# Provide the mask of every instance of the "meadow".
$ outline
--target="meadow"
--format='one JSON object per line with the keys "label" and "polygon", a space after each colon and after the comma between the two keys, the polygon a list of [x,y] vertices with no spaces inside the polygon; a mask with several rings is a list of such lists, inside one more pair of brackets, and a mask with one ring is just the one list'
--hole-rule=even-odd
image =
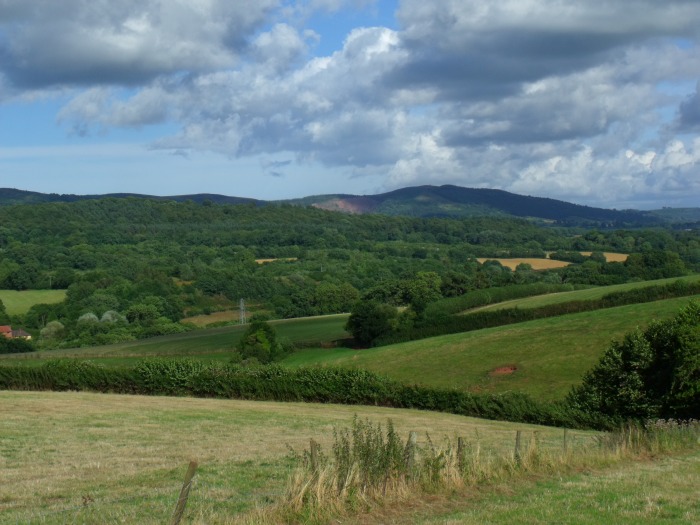
{"label": "meadow", "polygon": [[536,308],[553,304],[559,304],[574,301],[586,301],[597,300],[609,294],[639,289],[653,285],[661,285],[674,283],[680,281],[690,283],[696,283],[700,281],[700,275],[697,274],[684,277],[676,277],[651,281],[635,282],[599,287],[593,287],[585,289],[568,292],[564,292],[521,298],[492,304],[470,310],[466,312],[481,310],[494,310],[510,308]]}
{"label": "meadow", "polygon": [[562,316],[457,334],[453,334],[381,347],[358,350],[345,348],[300,350],[281,362],[286,366],[332,365],[367,369],[405,383],[418,383],[434,387],[455,388],[477,393],[497,393],[511,391],[526,392],[539,399],[554,400],[563,398],[572,386],[579,383],[584,373],[594,365],[613,339],[620,339],[627,333],[655,319],[672,318],[679,309],[690,301],[691,297],[637,304]]}
{"label": "meadow", "polygon": [[[40,364],[43,360],[55,358],[74,358],[89,359],[105,365],[114,365],[131,364],[144,358],[153,357],[193,357],[205,360],[229,360],[236,344],[247,326],[242,325],[232,325],[221,327],[194,330],[188,333],[163,336],[111,345],[43,351],[15,356],[0,356],[0,364],[3,358],[28,364]],[[349,337],[344,328],[347,317],[347,313],[309,318],[270,321],[277,331],[279,338],[302,346],[328,344]]]}
{"label": "meadow", "polygon": [[[0,403],[3,407],[3,431],[0,435],[0,467],[4,473],[0,497],[0,523],[164,523],[173,510],[187,465],[193,459],[200,463],[188,506],[187,523],[230,523],[238,513],[281,500],[291,470],[289,447],[300,454],[313,437],[328,451],[335,427],[348,427],[354,416],[383,424],[390,418],[402,439],[411,431],[418,432],[418,445],[426,445],[428,434],[437,442],[445,436],[462,436],[480,444],[484,455],[503,455],[512,450],[515,431],[520,429],[529,440],[536,430],[541,447],[561,448],[563,430],[551,428],[476,419],[424,411],[332,405],[110,395],[85,393],[0,392]],[[571,447],[590,445],[596,433],[570,430],[568,438]]]}
{"label": "meadow", "polygon": [[59,303],[65,299],[66,295],[66,290],[25,290],[21,291],[11,290],[0,290],[0,300],[5,306],[6,311],[10,315],[21,315],[26,313],[33,305],[42,303],[47,304]]}

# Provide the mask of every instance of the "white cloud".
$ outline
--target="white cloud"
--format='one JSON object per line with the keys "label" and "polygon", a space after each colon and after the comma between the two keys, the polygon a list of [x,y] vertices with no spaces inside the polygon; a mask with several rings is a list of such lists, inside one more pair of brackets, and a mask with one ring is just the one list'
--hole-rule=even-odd
{"label": "white cloud", "polygon": [[645,202],[656,192],[680,199],[683,187],[696,189],[700,147],[692,134],[700,123],[699,87],[688,93],[700,76],[700,3],[683,0],[595,0],[580,2],[554,0],[444,1],[403,0],[398,11],[399,28],[357,27],[348,33],[342,47],[327,56],[309,57],[313,44],[324,36],[302,27],[313,12],[332,13],[373,3],[360,0],[311,0],[293,3],[264,0],[254,3],[213,0],[156,2],[67,0],[61,3],[37,0],[46,9],[30,10],[27,3],[11,0],[0,5],[0,54],[10,60],[0,64],[0,101],[3,93],[2,75],[15,86],[85,85],[62,110],[58,119],[80,133],[171,122],[180,130],[151,144],[154,149],[214,152],[229,157],[295,158],[295,164],[320,163],[330,169],[346,170],[388,189],[408,184],[445,183],[497,188],[587,202]]}

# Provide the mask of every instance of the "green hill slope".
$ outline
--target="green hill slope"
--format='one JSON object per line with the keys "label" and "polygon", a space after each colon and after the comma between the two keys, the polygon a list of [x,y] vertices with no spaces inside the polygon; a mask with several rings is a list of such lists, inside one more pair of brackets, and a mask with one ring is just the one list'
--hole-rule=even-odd
{"label": "green hill slope", "polygon": [[386,375],[403,383],[417,383],[430,386],[462,389],[474,392],[503,392],[512,390],[526,392],[540,399],[559,399],[565,396],[571,387],[580,382],[582,375],[595,364],[611,341],[653,320],[671,317],[693,298],[680,298],[569,315],[458,334],[454,334],[367,350],[335,349],[311,349],[295,353],[282,363],[288,366],[303,366],[316,364],[362,368]]}

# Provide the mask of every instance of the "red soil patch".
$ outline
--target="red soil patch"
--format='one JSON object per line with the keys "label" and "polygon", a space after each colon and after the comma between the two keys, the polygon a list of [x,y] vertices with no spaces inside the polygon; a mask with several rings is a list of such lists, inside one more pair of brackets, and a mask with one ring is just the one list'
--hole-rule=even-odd
{"label": "red soil patch", "polygon": [[509,366],[505,366],[499,367],[491,371],[489,375],[494,376],[508,375],[513,374],[517,369],[517,367],[513,365],[507,365]]}

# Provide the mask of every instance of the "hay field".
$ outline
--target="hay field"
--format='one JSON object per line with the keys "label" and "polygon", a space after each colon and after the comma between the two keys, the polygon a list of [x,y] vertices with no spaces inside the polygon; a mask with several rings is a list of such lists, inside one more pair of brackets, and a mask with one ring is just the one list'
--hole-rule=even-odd
{"label": "hay field", "polygon": [[477,261],[482,264],[487,261],[497,261],[504,266],[510,268],[511,270],[515,270],[519,264],[525,263],[526,264],[530,264],[534,270],[542,270],[560,268],[565,267],[572,264],[568,262],[541,258],[477,258]]}
{"label": "hay field", "polygon": [[[199,461],[196,482],[192,489],[185,523],[230,523],[237,513],[279,500],[290,471],[289,446],[300,453],[314,437],[328,454],[334,427],[348,428],[354,415],[384,424],[390,417],[401,437],[412,431],[418,432],[419,443],[426,444],[426,432],[438,443],[445,436],[459,435],[478,442],[485,453],[503,454],[512,449],[516,429],[529,436],[537,430],[541,447],[561,447],[562,429],[481,420],[423,411],[351,406],[134,396],[81,393],[0,392],[0,406],[4,407],[0,437],[0,468],[4,474],[0,492],[0,523],[165,523],[171,515],[189,460]],[[593,432],[569,432],[570,443],[591,444]]]}

